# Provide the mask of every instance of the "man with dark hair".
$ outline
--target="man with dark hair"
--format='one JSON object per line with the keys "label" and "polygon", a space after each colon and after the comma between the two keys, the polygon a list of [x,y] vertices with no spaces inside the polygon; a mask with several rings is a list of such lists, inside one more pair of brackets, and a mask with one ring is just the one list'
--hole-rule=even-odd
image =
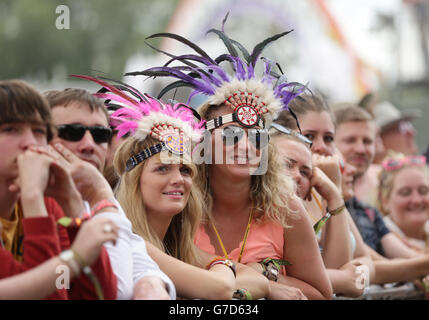
{"label": "man with dark hair", "polygon": [[[2,243],[0,250],[0,279],[24,272],[57,255],[73,270],[78,271],[84,267],[69,247],[76,234],[76,228],[57,227],[57,221],[64,217],[64,213],[58,203],[63,204],[70,211],[66,211],[69,218],[76,218],[80,213],[72,210],[76,208],[69,202],[75,200],[65,196],[71,193],[77,194],[75,185],[69,176],[47,156],[33,150],[38,147],[45,147],[53,135],[50,110],[46,99],[25,82],[17,80],[0,81],[0,147],[2,158],[0,162],[0,222],[3,227],[1,235]],[[102,248],[99,259],[91,267],[102,288],[102,292],[98,292],[89,278],[82,276],[72,281],[69,291],[60,288],[47,298],[56,299],[96,299],[101,293],[107,300],[116,298],[117,280],[112,270],[106,250]],[[46,197],[48,193],[56,199]]]}
{"label": "man with dark hair", "polygon": [[100,171],[104,169],[108,147],[111,139],[112,131],[108,124],[108,115],[103,103],[88,92],[82,89],[66,89],[62,91],[49,91],[44,94],[51,106],[52,118],[58,129],[58,136],[54,137],[52,144],[60,142],[80,158],[92,164]]}

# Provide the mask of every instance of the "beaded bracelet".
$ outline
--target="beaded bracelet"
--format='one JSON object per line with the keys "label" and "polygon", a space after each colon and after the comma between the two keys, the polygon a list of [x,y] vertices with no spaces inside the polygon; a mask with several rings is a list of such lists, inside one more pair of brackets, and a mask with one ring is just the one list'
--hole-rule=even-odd
{"label": "beaded bracelet", "polygon": [[81,224],[87,220],[91,218],[90,217],[86,212],[81,218],[73,218],[65,216],[64,216],[57,220],[57,224],[61,225],[66,228],[71,227],[80,227]]}
{"label": "beaded bracelet", "polygon": [[60,218],[61,219],[57,220],[57,224],[61,225],[67,228],[70,227],[80,227],[80,225],[84,222],[89,219],[100,211],[105,208],[110,207],[118,208],[116,204],[105,199],[95,204],[91,210],[90,214],[86,213],[80,218],[73,218],[65,216]]}
{"label": "beaded bracelet", "polygon": [[253,298],[251,294],[247,289],[243,288],[240,288],[235,291],[234,292],[232,298],[240,300],[253,300]]}
{"label": "beaded bracelet", "polygon": [[206,269],[211,269],[214,265],[221,264],[222,264],[230,268],[234,275],[235,278],[236,276],[236,268],[235,263],[230,260],[223,257],[215,257],[206,267]]}

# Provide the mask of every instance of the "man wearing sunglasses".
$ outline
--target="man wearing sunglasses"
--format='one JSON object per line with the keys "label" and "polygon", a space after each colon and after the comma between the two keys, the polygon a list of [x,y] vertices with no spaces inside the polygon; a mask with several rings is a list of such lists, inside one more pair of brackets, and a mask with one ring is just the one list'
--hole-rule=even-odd
{"label": "man wearing sunglasses", "polygon": [[60,142],[81,159],[94,165],[100,172],[104,169],[108,147],[112,134],[112,132],[108,124],[108,115],[103,103],[94,97],[87,91],[79,89],[66,89],[62,91],[48,91],[45,95],[51,106],[53,122],[57,126],[58,134],[54,139],[52,143]]}
{"label": "man wearing sunglasses", "polygon": [[[81,195],[84,199],[95,189],[102,189],[105,196],[103,201],[107,206],[116,207],[119,213],[111,212],[103,212],[95,217],[102,216],[110,218],[119,226],[119,238],[115,245],[105,244],[114,270],[118,280],[118,290],[117,299],[174,299],[176,295],[173,283],[159,268],[157,264],[149,257],[144,240],[140,237],[131,232],[131,224],[114,196],[109,184],[101,174],[105,166],[110,142],[112,137],[112,131],[108,124],[108,112],[103,102],[85,90],[79,89],[66,89],[62,91],[48,91],[45,95],[51,107],[53,123],[57,126],[58,131],[51,143],[58,150],[56,144],[59,143],[65,146],[63,154],[70,154],[66,158],[70,163],[72,168],[75,163],[74,171],[82,171],[78,177],[80,185],[87,184],[87,195]],[[78,166],[80,159],[94,166],[98,170],[96,171],[89,165]],[[86,201],[85,203],[86,211],[91,211]]]}

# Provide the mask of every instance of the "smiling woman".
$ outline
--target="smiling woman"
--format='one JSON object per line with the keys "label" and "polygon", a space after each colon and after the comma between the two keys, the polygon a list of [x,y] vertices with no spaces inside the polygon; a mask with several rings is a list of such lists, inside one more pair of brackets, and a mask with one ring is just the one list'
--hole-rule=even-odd
{"label": "smiling woman", "polygon": [[196,263],[196,255],[190,238],[195,232],[195,226],[201,214],[201,207],[199,190],[192,184],[192,176],[195,175],[196,169],[194,165],[182,157],[172,154],[165,150],[148,158],[141,164],[126,172],[125,164],[128,159],[139,151],[147,149],[160,141],[148,136],[143,142],[139,142],[134,139],[127,139],[118,149],[114,161],[115,167],[121,178],[117,192],[118,200],[124,204],[124,209],[133,224],[133,230],[162,250],[168,252],[181,260],[191,263]]}
{"label": "smiling woman", "polygon": [[385,214],[384,221],[391,231],[398,235],[403,242],[412,248],[421,252],[427,251],[428,239],[429,234],[426,233],[425,226],[426,221],[429,221],[429,173],[424,156],[411,156],[407,157],[401,154],[390,153],[382,163],[382,171],[380,175],[380,183],[379,190],[381,211]]}
{"label": "smiling woman", "polygon": [[[259,42],[250,53],[237,41],[231,39],[223,30],[228,14],[223,21],[221,30],[212,29],[207,32],[219,35],[228,52],[216,57],[211,57],[196,44],[176,34],[170,33],[155,34],[148,38],[163,37],[172,38],[184,44],[194,52],[179,56],[166,53],[173,58],[165,65],[126,75],[167,76],[180,79],[161,89],[160,97],[170,90],[183,86],[193,88],[189,100],[197,94],[207,95],[209,99],[197,110],[206,122],[206,132],[214,152],[205,152],[204,156],[210,160],[199,166],[197,180],[204,197],[204,219],[199,227],[195,241],[198,247],[208,253],[249,265],[269,280],[269,299],[331,299],[332,290],[317,245],[311,223],[299,198],[295,195],[293,180],[282,172],[276,150],[268,140],[267,130],[280,111],[288,109],[288,104],[305,90],[305,86],[295,82],[288,82],[278,63],[260,55],[267,45],[291,32],[287,31],[272,36]],[[262,76],[257,75],[256,63],[262,60],[265,66]],[[182,64],[173,66],[173,61]]]}
{"label": "smiling woman", "polygon": [[[195,173],[195,167],[193,171],[188,165],[177,163],[162,163],[158,154],[146,161],[140,179],[140,187],[142,195],[151,225],[154,226],[157,219],[170,219],[184,208],[189,198],[192,186],[192,177]],[[161,228],[157,233],[160,238],[164,238],[164,233]],[[150,180],[150,184],[146,183]]]}
{"label": "smiling woman", "polygon": [[[193,178],[196,174],[196,168],[191,159],[192,144],[200,141],[203,123],[198,114],[185,104],[177,103],[173,105],[166,104],[122,83],[117,87],[102,80],[86,77],[100,84],[106,89],[108,93],[98,93],[97,96],[122,105],[112,114],[110,119],[118,133],[118,138],[130,134],[117,149],[114,160],[114,167],[120,177],[116,195],[132,225],[133,231],[148,241],[147,248],[150,255],[173,281],[179,297],[205,299],[231,299],[236,283],[240,283],[243,275],[252,279],[254,285],[246,288],[257,298],[264,297],[268,288],[266,280],[252,269],[244,266],[237,266],[227,259],[213,259],[213,256],[199,252],[193,241],[202,213],[202,197],[198,188],[193,183]],[[199,286],[193,285],[194,281],[199,282]]]}
{"label": "smiling woman", "polygon": [[[308,214],[313,220],[315,232],[318,236],[319,244],[324,262],[335,294],[353,297],[357,297],[363,293],[364,286],[355,286],[360,273],[356,271],[363,263],[370,271],[370,275],[373,275],[373,267],[369,255],[365,250],[364,243],[347,209],[343,208],[344,201],[353,196],[352,181],[352,174],[356,172],[355,168],[348,164],[344,165],[344,159],[340,152],[336,149],[334,140],[335,130],[335,116],[329,106],[319,97],[312,95],[305,95],[292,101],[290,107],[297,115],[302,132],[312,142],[311,147],[312,155],[302,139],[295,138],[285,130],[276,133],[277,137],[272,136],[274,141],[282,151],[283,157],[287,157],[288,169],[297,184],[297,194],[305,200],[305,204]],[[294,129],[298,130],[292,117],[284,112],[275,122],[290,126]],[[309,179],[304,168],[312,165],[312,173]],[[339,214],[330,214],[336,211],[335,208],[340,208]]]}

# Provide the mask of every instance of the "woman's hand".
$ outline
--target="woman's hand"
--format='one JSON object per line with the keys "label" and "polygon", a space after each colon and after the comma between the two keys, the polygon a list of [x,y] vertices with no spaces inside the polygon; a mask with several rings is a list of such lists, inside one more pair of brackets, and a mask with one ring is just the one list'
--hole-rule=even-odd
{"label": "woman's hand", "polygon": [[[343,200],[341,194],[341,192],[333,182],[328,177],[322,170],[317,167],[313,167],[313,172],[312,177],[310,182],[312,187],[314,187],[319,194],[327,201],[328,205],[328,210],[332,210],[339,207],[343,204]],[[307,197],[311,202],[311,191]]]}
{"label": "woman's hand", "polygon": [[364,273],[364,269],[360,269],[363,265],[360,261],[356,260],[351,260],[339,269],[342,273],[341,286],[342,287],[337,290],[336,294],[355,298],[361,296],[364,292],[365,287],[368,282],[367,276],[369,276]]}
{"label": "woman's hand", "polygon": [[317,167],[324,172],[329,179],[335,184],[341,192],[341,178],[340,163],[340,159],[337,155],[329,156],[324,156],[317,154],[312,154],[312,160],[313,168]]}

